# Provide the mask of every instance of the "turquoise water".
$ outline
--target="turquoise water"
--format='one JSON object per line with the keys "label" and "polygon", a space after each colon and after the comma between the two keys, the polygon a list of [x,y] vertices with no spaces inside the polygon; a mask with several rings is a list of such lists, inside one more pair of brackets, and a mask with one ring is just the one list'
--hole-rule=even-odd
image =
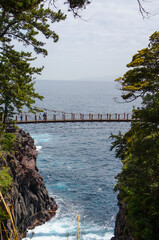
{"label": "turquoise water", "polygon": [[[76,215],[80,214],[80,240],[109,240],[113,235],[115,219],[118,210],[117,203],[117,193],[112,192],[115,182],[114,177],[121,171],[121,164],[120,160],[115,158],[115,153],[110,151],[111,141],[109,137],[111,133],[125,132],[130,128],[130,123],[47,123],[45,124],[31,124],[21,126],[33,137],[39,153],[38,155],[37,164],[50,195],[54,197],[59,207],[56,217],[42,226],[36,227],[34,230],[30,231],[25,239],[43,240],[76,239],[77,228]],[[88,113],[104,113],[106,109],[113,113],[119,110],[122,112],[131,112],[133,105],[118,104],[114,101],[114,97],[119,96],[120,92],[115,87],[114,83],[108,82],[92,82],[50,81],[42,81],[36,84],[37,91],[45,96],[45,100],[41,103],[37,102],[41,106],[50,109],[54,109],[62,111],[66,111]]]}

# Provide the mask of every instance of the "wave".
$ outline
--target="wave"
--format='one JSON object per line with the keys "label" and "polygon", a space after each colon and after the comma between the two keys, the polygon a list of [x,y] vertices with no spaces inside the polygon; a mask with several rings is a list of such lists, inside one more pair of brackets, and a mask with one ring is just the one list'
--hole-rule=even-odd
{"label": "wave", "polygon": [[[65,239],[72,240],[76,240],[77,238],[77,229],[76,222],[72,225],[73,222],[71,221],[70,217],[65,217],[65,216],[62,218],[55,217],[55,218],[41,226],[34,228],[36,229],[30,230],[28,232],[27,237],[22,240],[26,240],[54,240],[67,240]],[[83,225],[80,226],[79,234],[80,236],[80,240],[110,240],[113,235],[113,227],[111,231],[111,229],[103,229],[102,230],[100,226],[91,225],[91,223],[89,226]]]}
{"label": "wave", "polygon": [[39,152],[42,148],[42,146],[36,146],[36,150]]}

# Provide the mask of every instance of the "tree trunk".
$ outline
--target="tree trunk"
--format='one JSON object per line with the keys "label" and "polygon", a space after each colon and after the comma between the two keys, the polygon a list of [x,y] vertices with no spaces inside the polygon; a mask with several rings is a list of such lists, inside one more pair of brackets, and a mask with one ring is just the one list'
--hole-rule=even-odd
{"label": "tree trunk", "polygon": [[7,119],[8,113],[8,106],[6,104],[5,107],[3,117],[3,124],[5,124]]}

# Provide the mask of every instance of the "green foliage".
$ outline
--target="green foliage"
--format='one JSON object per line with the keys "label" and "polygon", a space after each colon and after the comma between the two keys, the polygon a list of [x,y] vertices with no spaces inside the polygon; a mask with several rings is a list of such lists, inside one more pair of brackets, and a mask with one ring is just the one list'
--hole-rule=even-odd
{"label": "green foliage", "polygon": [[1,8],[0,17],[1,21],[0,28],[0,41],[4,43],[4,41],[8,43],[15,39],[22,43],[26,46],[31,45],[34,49],[36,53],[42,53],[43,55],[47,55],[47,51],[44,48],[45,43],[38,39],[39,33],[43,34],[44,37],[48,39],[49,38],[55,42],[59,39],[57,35],[52,29],[51,31],[50,23],[58,22],[65,19],[67,17],[59,10],[57,13],[49,8],[44,8],[44,1],[30,1],[28,0],[24,1],[18,0],[20,1],[13,1],[6,3],[1,4]]}
{"label": "green foliage", "polygon": [[117,135],[110,134],[112,135],[109,137],[116,140],[113,142],[112,141],[112,145],[110,149],[111,150],[113,150],[115,147],[116,157],[117,158],[123,158],[124,153],[126,144],[125,139],[124,140],[123,136],[119,130],[119,134]]}
{"label": "green foliage", "polygon": [[[17,13],[30,10],[35,7],[39,5],[40,4],[44,3],[44,1],[42,0],[31,0],[33,1],[25,0],[11,0],[9,1],[1,0],[0,5],[7,11],[13,13]],[[91,2],[87,0],[66,0],[65,3],[69,5],[69,8],[73,9],[78,8],[84,8]],[[53,0],[51,1],[49,0],[48,3],[51,4],[51,3],[56,4],[57,0]]]}
{"label": "green foliage", "polygon": [[158,125],[159,123],[159,107],[158,109],[159,103],[159,93],[155,93],[157,94],[147,94],[144,98],[143,96],[143,100],[142,105],[144,106],[140,109],[134,110],[134,118],[140,118],[140,121],[145,121],[150,123],[148,124]]}
{"label": "green foliage", "polygon": [[31,105],[35,103],[35,98],[38,98],[42,100],[43,97],[36,93],[35,92],[33,78],[33,74],[40,74],[43,68],[35,68],[30,66],[30,61],[32,61],[31,54],[23,52],[24,51],[19,52],[15,51],[12,46],[4,45],[3,49],[0,53],[0,106],[0,111],[3,115],[3,123],[12,118],[15,110],[19,112],[22,110],[23,106],[27,106],[30,111],[34,110]]}
{"label": "green foliage", "polygon": [[44,47],[45,41],[38,40],[40,33],[46,38],[51,38],[55,43],[58,39],[58,36],[51,28],[50,24],[62,20],[66,17],[60,10],[56,12],[44,6],[44,1],[34,0],[33,1],[27,0],[24,1],[20,0],[16,1],[13,0],[9,1],[0,1],[0,117],[3,118],[3,123],[5,123],[13,117],[15,110],[20,112],[25,105],[30,111],[34,110],[32,106],[35,102],[36,98],[42,99],[42,96],[36,93],[34,87],[34,82],[33,82],[35,74],[41,74],[42,68],[37,68],[31,67],[30,62],[36,59],[31,57],[31,53],[15,50],[15,46],[10,44],[16,40],[25,46],[32,46],[34,50],[37,54],[42,53],[45,57],[48,53]]}
{"label": "green foliage", "polygon": [[112,135],[115,140],[113,143],[112,148],[116,148],[116,156],[121,158],[123,165],[122,172],[117,177],[117,183],[114,190],[120,190],[120,195],[122,199],[126,204],[126,215],[129,227],[136,240],[146,240],[159,239],[158,225],[159,225],[159,165],[159,87],[159,65],[158,67],[159,60],[158,56],[159,50],[159,32],[155,32],[150,38],[150,43],[147,49],[143,49],[137,54],[133,56],[133,61],[127,67],[134,67],[134,69],[129,71],[120,79],[122,86],[122,90],[127,92],[122,98],[132,100],[139,96],[142,96],[142,107],[134,110],[134,118],[137,120],[131,124],[131,128],[123,137],[120,132],[118,136]]}
{"label": "green foliage", "polygon": [[12,184],[12,178],[9,174],[9,170],[11,169],[7,168],[2,168],[4,169],[0,170],[0,190],[2,193],[3,194],[7,193],[5,192],[8,191]]}
{"label": "green foliage", "polygon": [[5,210],[3,210],[3,209],[0,205],[0,224],[2,221],[6,221],[4,220],[9,219],[9,215],[7,214]]}
{"label": "green foliage", "polygon": [[71,9],[80,8],[85,8],[89,3],[90,5],[90,1],[88,0],[68,0],[68,3]]}
{"label": "green foliage", "polygon": [[[116,186],[116,189],[120,190],[120,194],[127,205],[127,217],[131,225],[132,230],[134,235],[139,239],[158,239],[159,235],[157,230],[159,213],[159,204],[158,200],[159,196],[159,151],[158,153],[159,145],[159,130],[151,128],[149,125],[142,125],[138,123],[138,132],[137,132],[131,136],[131,142],[127,146],[123,160],[122,158],[124,164],[122,172],[118,176],[118,182]],[[132,126],[132,130],[134,129]],[[145,233],[148,232],[148,234]]]}
{"label": "green foliage", "polygon": [[0,141],[1,151],[12,151],[14,146],[15,138],[16,138],[15,134],[9,133],[3,133],[0,138]]}
{"label": "green foliage", "polygon": [[159,90],[159,68],[158,64],[159,60],[159,32],[155,32],[150,38],[150,42],[147,48],[141,50],[136,54],[133,56],[132,61],[126,66],[133,69],[126,72],[123,77],[117,79],[115,80],[120,82],[122,86],[122,91],[127,93],[122,95],[123,99],[128,100],[126,101],[131,101],[137,98],[138,97],[143,96],[147,93],[149,93],[153,94],[158,92]]}
{"label": "green foliage", "polygon": [[[0,192],[4,195],[5,195],[7,191],[11,188],[12,182],[12,178],[9,174],[10,169],[11,168],[7,167],[0,170]],[[5,220],[10,218],[9,217],[9,216],[6,211],[4,207],[4,205],[1,201],[1,198],[0,201],[0,223]]]}
{"label": "green foliage", "polygon": [[[31,46],[34,50],[36,54],[40,54],[47,55],[47,50],[44,48],[45,40],[41,40],[41,36],[47,39],[51,39],[56,43],[58,40],[58,36],[52,29],[52,24],[66,19],[66,15],[59,10],[48,0],[48,4],[42,0],[13,0],[7,1],[1,0],[0,3],[0,122],[3,116],[3,124],[12,119],[15,111],[21,112],[24,105],[32,112],[36,111],[32,106],[37,98],[42,100],[42,96],[36,93],[34,87],[34,82],[33,82],[35,74],[41,74],[42,68],[37,68],[31,67],[30,62],[34,60],[29,52],[17,51],[12,43],[16,40],[26,47]],[[70,0],[66,1],[71,9],[76,9],[85,7],[90,2],[87,0]]]}
{"label": "green foliage", "polygon": [[[66,15],[61,12],[61,10],[57,10],[55,6],[56,0],[49,1],[39,0],[12,0],[8,1],[4,0],[0,0],[0,42],[10,42],[15,39],[22,43],[26,46],[31,45],[34,49],[36,53],[42,53],[43,55],[47,55],[47,51],[44,47],[46,41],[41,41],[41,37],[40,32],[46,39],[51,38],[55,43],[58,39],[58,35],[52,30],[52,24],[66,19]],[[65,3],[69,4],[69,9],[73,10],[73,12],[77,12],[78,9],[84,8],[91,2],[87,0],[66,0]]]}

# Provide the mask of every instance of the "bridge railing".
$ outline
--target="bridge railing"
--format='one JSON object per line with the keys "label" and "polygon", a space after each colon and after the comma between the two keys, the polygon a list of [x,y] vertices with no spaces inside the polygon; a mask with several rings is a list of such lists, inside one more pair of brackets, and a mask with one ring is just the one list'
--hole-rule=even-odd
{"label": "bridge railing", "polygon": [[37,113],[39,114],[24,113],[15,115],[15,120],[18,122],[31,122],[29,121],[38,122],[42,122],[46,121],[57,122],[62,121],[60,122],[75,121],[123,121],[121,120],[129,121],[133,119],[132,114],[133,113],[117,113],[111,114],[113,113],[96,114],[88,113],[90,114],[74,113],[68,113],[63,112],[59,113]]}

